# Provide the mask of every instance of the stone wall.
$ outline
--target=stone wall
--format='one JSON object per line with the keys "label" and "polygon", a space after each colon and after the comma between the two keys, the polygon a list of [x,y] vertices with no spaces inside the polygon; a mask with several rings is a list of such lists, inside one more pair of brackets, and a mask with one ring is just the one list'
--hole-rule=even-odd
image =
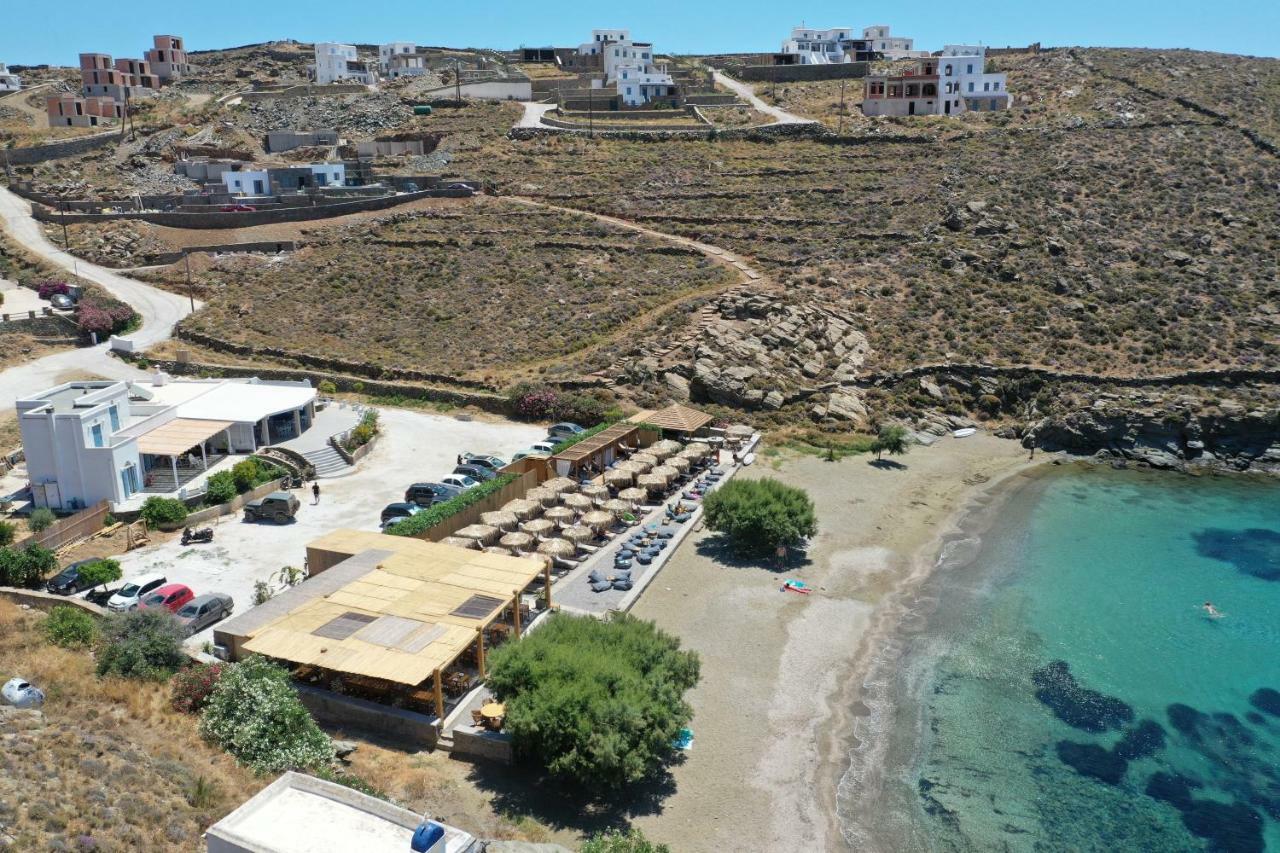
{"label": "stone wall", "polygon": [[47,143],[41,145],[23,148],[7,149],[4,157],[10,165],[27,165],[81,154],[106,145],[120,138],[117,130],[109,132]]}
{"label": "stone wall", "polygon": [[235,497],[229,502],[190,513],[183,522],[183,526],[193,527],[206,521],[226,515],[234,514],[248,502],[264,496],[280,489],[283,484],[283,479],[276,479]]}
{"label": "stone wall", "polygon": [[513,754],[510,735],[504,733],[477,731],[467,727],[459,726],[450,733],[454,743],[449,753],[454,756],[462,755],[489,760],[508,765],[513,763]]}
{"label": "stone wall", "polygon": [[357,84],[344,84],[312,85],[308,84],[292,86],[273,90],[254,91],[242,93],[240,96],[245,103],[292,98],[334,96],[368,93],[367,87]]}
{"label": "stone wall", "polygon": [[103,616],[107,612],[101,607],[76,597],[56,595],[39,590],[33,590],[8,587],[0,587],[0,595],[18,604],[23,604],[46,612],[59,605],[67,605],[79,608],[97,616]]}
{"label": "stone wall", "polygon": [[357,698],[302,684],[295,684],[294,687],[302,702],[318,721],[344,729],[353,728],[376,734],[380,739],[384,738],[421,747],[434,748],[439,736],[437,722],[434,717]]}
{"label": "stone wall", "polygon": [[740,81],[749,82],[804,82],[828,80],[861,78],[867,76],[871,64],[862,62],[823,65],[748,65],[733,70],[733,76]]}

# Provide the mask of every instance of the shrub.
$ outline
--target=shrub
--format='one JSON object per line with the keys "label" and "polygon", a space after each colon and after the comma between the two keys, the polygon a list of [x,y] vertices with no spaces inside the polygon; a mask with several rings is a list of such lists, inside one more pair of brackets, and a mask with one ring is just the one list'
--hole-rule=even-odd
{"label": "shrub", "polygon": [[92,645],[97,633],[97,623],[93,616],[79,607],[67,605],[58,605],[51,610],[42,627],[46,640],[52,644],[67,648],[84,648]]}
{"label": "shrub", "polygon": [[252,656],[244,661],[227,667],[213,688],[201,717],[200,732],[206,738],[216,743],[256,773],[262,774],[294,769],[308,769],[327,764],[333,755],[331,741],[318,727],[290,685],[288,671],[260,657]]}
{"label": "shrub", "polygon": [[86,564],[80,567],[79,573],[83,582],[82,586],[86,585],[91,588],[104,585],[119,580],[123,574],[119,562],[113,559],[103,558]]}
{"label": "shrub", "polygon": [[216,506],[232,500],[237,494],[237,487],[233,472],[224,470],[212,475],[208,478],[206,488],[205,503],[210,506]]}
{"label": "shrub", "polygon": [[757,480],[733,480],[708,495],[704,502],[705,521],[709,529],[726,534],[735,552],[748,556],[764,556],[775,552],[778,547],[792,546],[816,534],[816,520],[813,502],[803,490],[787,486],[771,477]]}
{"label": "shrub", "polygon": [[58,567],[56,556],[48,550],[35,545],[24,549],[0,548],[0,585],[22,588],[38,588],[45,578],[56,571]]}
{"label": "shrub", "polygon": [[232,467],[231,472],[237,493],[243,493],[271,481],[282,475],[282,470],[255,457],[248,457]]}
{"label": "shrub", "polygon": [[188,516],[188,508],[181,500],[153,495],[146,499],[140,511],[140,515],[151,527],[180,524]]}
{"label": "shrub", "polygon": [[222,663],[201,663],[179,671],[172,681],[171,705],[173,709],[182,713],[197,713],[203,710],[227,665]]}
{"label": "shrub", "polygon": [[99,676],[112,675],[135,679],[164,680],[180,668],[185,659],[181,647],[184,637],[181,627],[167,610],[162,609],[140,609],[118,614],[111,614],[104,620],[96,650],[97,663],[96,670]]}
{"label": "shrub", "polygon": [[119,334],[133,327],[138,321],[138,315],[129,305],[113,298],[100,295],[85,296],[77,306],[76,317],[77,326],[86,334],[95,333],[100,338],[113,334]]}
{"label": "shrub", "polygon": [[70,289],[68,283],[49,280],[37,283],[37,293],[39,298],[46,300],[55,295],[64,295],[70,293]]}
{"label": "shrub", "polygon": [[31,531],[35,533],[41,532],[49,528],[56,520],[56,516],[53,511],[45,507],[41,507],[32,511],[27,521],[28,526]]}
{"label": "shrub", "polygon": [[319,383],[318,388],[319,393],[327,396],[331,396],[337,393],[337,387],[331,380],[324,380]]}
{"label": "shrub", "polygon": [[11,545],[15,538],[15,525],[4,521],[0,521],[0,547],[5,547]]}
{"label": "shrub", "polygon": [[882,427],[872,445],[872,449],[877,453],[877,459],[881,459],[884,452],[888,452],[892,455],[902,455],[908,452],[910,444],[907,430],[899,425],[887,425]]}
{"label": "shrub", "polygon": [[469,489],[445,502],[436,504],[421,512],[400,521],[386,529],[387,534],[399,536],[414,536],[500,490],[517,478],[515,474],[503,474],[491,480]]}
{"label": "shrub", "polygon": [[530,420],[572,421],[585,426],[595,425],[605,419],[609,409],[604,401],[591,395],[565,393],[546,385],[521,383],[510,391],[509,400],[514,411],[518,417]]}
{"label": "shrub", "polygon": [[378,432],[378,414],[376,410],[369,410],[364,415],[358,425],[352,429],[345,442],[345,448],[349,451],[353,451],[369,443]]}
{"label": "shrub", "polygon": [[580,853],[670,853],[670,848],[664,844],[658,844],[648,841],[640,830],[632,828],[628,831],[612,830],[594,835],[580,848]]}
{"label": "shrub", "polygon": [[673,755],[672,745],[693,714],[682,695],[697,683],[700,665],[696,653],[680,650],[678,640],[644,621],[618,613],[608,621],[554,614],[543,628],[517,643],[504,644],[492,654],[488,685],[506,704],[506,729],[511,734],[513,747],[522,757],[536,761],[554,775],[594,788],[603,785],[616,788],[647,778]]}

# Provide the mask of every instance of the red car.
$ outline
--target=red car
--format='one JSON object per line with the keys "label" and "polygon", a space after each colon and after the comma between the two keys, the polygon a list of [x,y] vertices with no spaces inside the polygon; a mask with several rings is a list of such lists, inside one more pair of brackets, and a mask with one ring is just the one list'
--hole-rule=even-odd
{"label": "red car", "polygon": [[221,212],[255,212],[256,208],[253,206],[241,204],[237,204],[233,205],[226,205],[221,207]]}
{"label": "red car", "polygon": [[139,609],[164,607],[172,612],[176,612],[184,605],[195,597],[193,592],[188,586],[180,584],[170,584],[160,587],[145,596],[139,604]]}

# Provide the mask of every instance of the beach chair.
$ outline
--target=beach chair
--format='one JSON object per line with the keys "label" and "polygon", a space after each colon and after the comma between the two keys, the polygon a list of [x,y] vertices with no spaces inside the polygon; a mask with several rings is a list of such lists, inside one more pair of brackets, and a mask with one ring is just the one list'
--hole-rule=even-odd
{"label": "beach chair", "polygon": [[473,709],[471,712],[471,717],[473,721],[473,725],[477,727],[485,727],[485,719],[479,709]]}

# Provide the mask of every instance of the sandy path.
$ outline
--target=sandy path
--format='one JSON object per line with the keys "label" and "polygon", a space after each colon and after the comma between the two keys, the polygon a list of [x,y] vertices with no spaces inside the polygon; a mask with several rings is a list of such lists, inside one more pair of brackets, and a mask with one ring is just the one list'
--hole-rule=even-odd
{"label": "sandy path", "polygon": [[[636,820],[646,833],[680,851],[740,850],[746,838],[750,849],[847,850],[835,816],[836,789],[845,768],[855,666],[868,654],[868,632],[886,596],[910,583],[923,554],[933,550],[967,497],[1026,464],[1023,452],[1015,443],[980,435],[965,440],[945,439],[933,448],[914,448],[901,469],[873,467],[865,456],[834,463],[808,457],[789,460],[776,472],[760,464],[743,475],[772,477],[808,489],[818,509],[820,532],[810,549],[810,563],[782,575],[763,567],[729,565],[698,553],[708,534],[700,531],[683,546],[633,611],[674,633],[702,656],[702,681],[691,694],[695,741],[686,763],[673,769],[676,793],[664,802],[662,813]],[[780,591],[782,577],[797,577],[818,588],[810,597]]]}
{"label": "sandy path", "polygon": [[775,120],[774,124],[815,124],[814,120],[796,115],[780,108],[766,103],[756,95],[752,85],[738,81],[718,70],[712,70],[715,83],[723,86],[746,101],[757,110],[769,116]]}

